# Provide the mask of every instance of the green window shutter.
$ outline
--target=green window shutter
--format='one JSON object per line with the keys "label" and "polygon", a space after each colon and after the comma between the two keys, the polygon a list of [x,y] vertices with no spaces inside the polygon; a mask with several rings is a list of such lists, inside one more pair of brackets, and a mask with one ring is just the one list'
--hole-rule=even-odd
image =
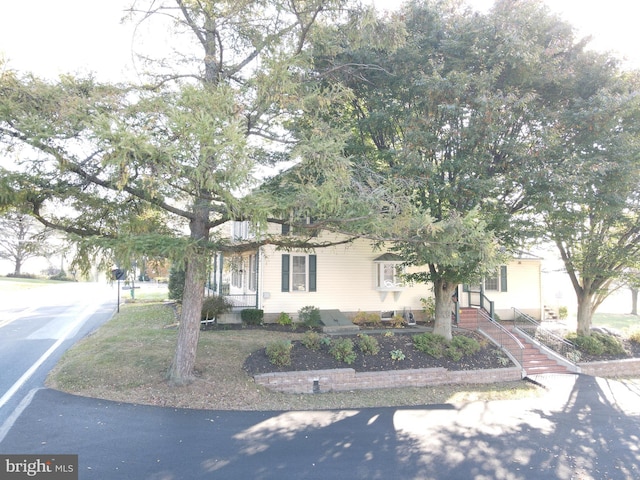
{"label": "green window shutter", "polygon": [[463,284],[463,292],[468,292],[470,291],[470,287],[469,284]]}
{"label": "green window shutter", "polygon": [[500,269],[500,291],[503,292],[507,292],[507,266],[501,266]]}
{"label": "green window shutter", "polygon": [[281,285],[281,292],[290,292],[290,254],[282,254],[282,262]]}
{"label": "green window shutter", "polygon": [[317,255],[308,255],[309,273],[309,292],[317,292]]}
{"label": "green window shutter", "polygon": [[282,235],[286,235],[289,234],[290,230],[290,225],[288,224],[282,224],[281,226],[282,228],[281,233]]}

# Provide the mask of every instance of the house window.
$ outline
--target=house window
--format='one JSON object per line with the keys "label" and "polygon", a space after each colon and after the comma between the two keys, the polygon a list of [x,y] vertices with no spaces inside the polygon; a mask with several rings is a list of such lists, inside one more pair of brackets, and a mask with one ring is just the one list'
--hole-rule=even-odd
{"label": "house window", "polygon": [[242,257],[233,257],[231,260],[231,285],[236,288],[243,288],[243,261]]}
{"label": "house window", "polygon": [[397,290],[402,287],[403,262],[401,258],[394,254],[387,253],[376,259],[374,261],[376,268],[376,275],[375,284],[377,289],[382,290]]}
{"label": "house window", "polygon": [[498,269],[494,272],[496,273],[485,276],[484,283],[484,290],[486,291],[507,292],[507,266],[502,266]]}
{"label": "house window", "polygon": [[251,291],[256,291],[257,287],[257,254],[253,254],[249,256],[249,279],[248,277],[249,282],[248,289]]}
{"label": "house window", "polygon": [[285,292],[316,292],[316,271],[317,259],[316,255],[282,254],[282,291]]}
{"label": "house window", "polygon": [[402,268],[399,263],[390,262],[386,263],[377,263],[377,278],[376,287],[382,289],[392,289],[403,286],[401,278],[402,272]]}
{"label": "house window", "polygon": [[250,226],[248,221],[233,221],[233,233],[232,233],[234,241],[245,240],[255,237],[254,236],[251,231]]}

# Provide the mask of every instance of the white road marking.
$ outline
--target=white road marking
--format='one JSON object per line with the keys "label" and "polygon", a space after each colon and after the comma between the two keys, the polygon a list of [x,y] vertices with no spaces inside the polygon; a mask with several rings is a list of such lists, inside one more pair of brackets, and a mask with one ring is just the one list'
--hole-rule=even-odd
{"label": "white road marking", "polygon": [[9,431],[25,409],[28,407],[32,400],[35,395],[41,388],[34,388],[27,394],[16,408],[0,428],[0,443],[2,442]]}
{"label": "white road marking", "polygon": [[9,401],[16,392],[55,351],[67,338],[73,331],[77,328],[92,314],[97,310],[100,304],[91,304],[84,309],[76,320],[69,325],[62,333],[57,341],[22,375],[0,399],[0,408]]}

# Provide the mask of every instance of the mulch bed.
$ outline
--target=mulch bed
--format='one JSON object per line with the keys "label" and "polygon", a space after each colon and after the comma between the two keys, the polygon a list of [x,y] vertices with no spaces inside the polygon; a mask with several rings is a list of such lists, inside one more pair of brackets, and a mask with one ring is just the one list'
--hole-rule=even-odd
{"label": "mulch bed", "polygon": [[[352,368],[359,372],[367,372],[442,367],[451,370],[471,370],[513,367],[511,362],[505,363],[505,357],[500,350],[482,336],[474,332],[455,333],[455,335],[464,335],[474,337],[481,343],[482,347],[478,352],[472,355],[468,355],[459,361],[454,361],[446,357],[434,358],[415,349],[413,345],[412,335],[406,330],[396,330],[393,336],[388,336],[383,334],[362,332],[378,340],[380,348],[378,355],[364,355],[358,349],[356,335],[350,335],[356,345],[354,350],[357,354],[356,360],[350,364],[339,361],[329,354],[327,346],[323,346],[319,351],[311,351],[298,341],[294,341],[291,356],[291,365],[280,367],[274,365],[269,361],[264,348],[252,353],[245,361],[244,368],[249,375],[274,372],[318,370],[346,368]],[[401,350],[405,357],[401,360],[392,360],[391,352],[395,350]],[[341,336],[331,336],[333,340]]]}
{"label": "mulch bed", "polygon": [[[376,356],[364,355],[359,352],[356,345],[357,358],[351,365],[335,360],[328,352],[328,348],[324,347],[319,351],[312,351],[303,346],[299,341],[294,341],[291,355],[292,361],[290,366],[280,367],[273,365],[267,357],[264,348],[252,353],[245,361],[243,368],[250,375],[275,372],[352,368],[359,372],[442,367],[451,370],[473,370],[512,367],[512,362],[505,363],[505,355],[484,337],[476,332],[458,331],[453,335],[474,336],[484,347],[476,353],[468,356],[457,362],[447,358],[434,358],[413,348],[412,335],[418,333],[409,329],[388,329],[395,334],[389,337],[378,333],[372,333],[365,328],[360,331],[376,338],[380,346],[380,351]],[[582,352],[579,363],[640,358],[640,344],[618,337],[627,353],[615,355],[592,355]],[[294,327],[275,324],[265,324],[257,326],[242,324],[213,324],[205,328],[213,330],[234,330],[259,329],[284,332],[304,333],[309,328],[301,325]],[[406,357],[402,360],[392,360],[390,352],[394,350],[401,350]],[[350,335],[355,344],[358,338],[354,335]],[[340,338],[335,335],[331,338]]]}
{"label": "mulch bed", "polygon": [[614,355],[613,354],[591,355],[582,351],[579,363],[596,362],[600,361],[621,360],[631,358],[640,358],[640,344],[631,341],[625,338],[619,337],[618,338],[626,353]]}

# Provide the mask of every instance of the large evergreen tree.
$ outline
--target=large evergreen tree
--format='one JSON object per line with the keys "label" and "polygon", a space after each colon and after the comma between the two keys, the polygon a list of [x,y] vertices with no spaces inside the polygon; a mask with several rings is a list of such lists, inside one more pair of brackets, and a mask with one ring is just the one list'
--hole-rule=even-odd
{"label": "large evergreen tree", "polygon": [[[142,22],[159,22],[168,17],[176,36],[175,45],[186,49],[174,58],[167,51],[144,85],[101,85],[92,79],[62,78],[57,82],[48,82],[4,69],[0,73],[0,141],[14,155],[16,166],[0,176],[0,200],[3,204],[25,202],[31,205],[31,214],[47,225],[83,239],[78,251],[85,266],[102,251],[121,261],[140,253],[168,256],[186,268],[182,314],[174,358],[168,374],[171,382],[178,385],[191,381],[195,361],[206,270],[211,250],[254,248],[260,242],[292,241],[260,236],[251,244],[230,246],[215,228],[231,220],[250,220],[255,232],[264,232],[268,218],[276,220],[293,207],[273,200],[267,191],[247,198],[245,194],[259,183],[265,168],[276,168],[278,162],[295,160],[306,165],[299,170],[305,178],[300,194],[325,210],[337,211],[348,174],[341,150],[341,135],[323,123],[320,116],[323,106],[339,99],[343,92],[326,90],[307,73],[310,57],[306,51],[318,20],[339,17],[343,2],[339,0],[280,1],[212,1],[168,0],[164,2],[135,2],[131,15]],[[162,228],[141,230],[136,226],[152,211],[164,218]],[[299,136],[289,128],[302,114],[313,111],[304,118],[312,133]],[[275,140],[281,147],[269,148]]]}

